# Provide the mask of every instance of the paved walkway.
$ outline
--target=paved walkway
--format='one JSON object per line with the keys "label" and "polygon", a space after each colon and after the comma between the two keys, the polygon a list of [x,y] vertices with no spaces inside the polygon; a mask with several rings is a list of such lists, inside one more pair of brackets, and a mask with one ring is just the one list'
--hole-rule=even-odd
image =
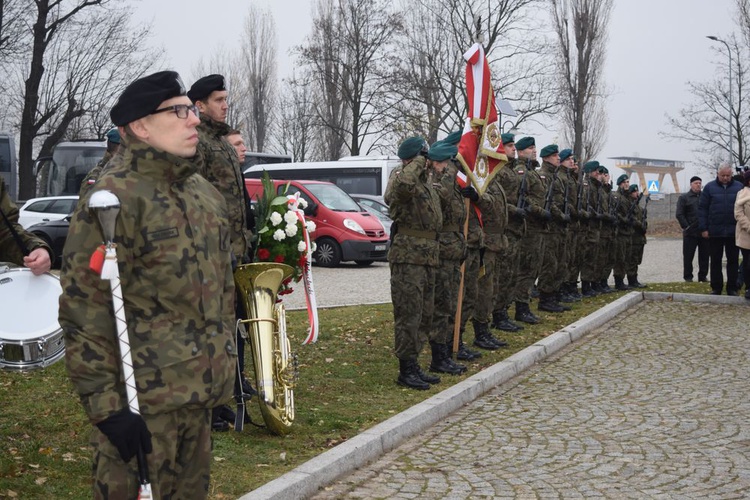
{"label": "paved walkway", "polygon": [[749,498],[750,494],[750,345],[747,339],[750,309],[738,300],[731,305],[649,300],[637,303],[582,339],[487,393],[375,461],[320,491],[314,499],[350,498],[387,499],[566,498]]}

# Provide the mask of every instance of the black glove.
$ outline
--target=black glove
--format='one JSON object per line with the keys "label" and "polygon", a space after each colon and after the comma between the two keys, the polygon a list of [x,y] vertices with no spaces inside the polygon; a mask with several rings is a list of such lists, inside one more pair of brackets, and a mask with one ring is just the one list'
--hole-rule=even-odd
{"label": "black glove", "polygon": [[140,415],[132,413],[128,407],[110,416],[106,419],[96,424],[99,429],[117,449],[124,462],[128,463],[137,452],[140,447],[144,453],[152,453],[152,447],[151,435],[144,420]]}
{"label": "black glove", "polygon": [[474,202],[476,202],[479,200],[479,196],[477,192],[473,187],[474,186],[469,186],[462,188],[460,191],[462,196]]}
{"label": "black glove", "polygon": [[542,219],[547,220],[547,221],[551,220],[552,216],[551,212],[548,210],[542,210]]}
{"label": "black glove", "polygon": [[523,208],[515,207],[514,207],[513,214],[521,219],[525,219],[527,215],[527,211]]}
{"label": "black glove", "polygon": [[562,220],[567,223],[571,222],[571,218],[570,214],[563,214]]}

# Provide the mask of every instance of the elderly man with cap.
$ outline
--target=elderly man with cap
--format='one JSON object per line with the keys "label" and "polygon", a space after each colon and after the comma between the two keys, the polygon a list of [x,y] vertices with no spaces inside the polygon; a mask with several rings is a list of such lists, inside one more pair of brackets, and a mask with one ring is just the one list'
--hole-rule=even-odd
{"label": "elderly man with cap", "polygon": [[549,231],[549,223],[552,213],[544,208],[546,192],[544,183],[536,169],[539,165],[536,159],[537,154],[534,137],[525,137],[515,142],[518,159],[518,165],[523,165],[524,173],[522,180],[524,187],[523,199],[524,203],[524,208],[528,215],[526,219],[526,233],[521,242],[518,274],[516,288],[514,292],[515,306],[515,320],[534,325],[540,321],[538,317],[532,313],[529,307],[531,289],[539,274],[545,242],[544,238]]}
{"label": "elderly man with cap", "polygon": [[581,217],[578,211],[579,184],[576,173],[577,165],[572,149],[564,149],[559,152],[560,162],[560,168],[559,175],[565,184],[566,196],[564,202],[563,213],[567,214],[570,218],[565,235],[566,261],[562,263],[559,270],[562,283],[558,299],[562,302],[572,302],[580,300],[577,289],[578,276],[580,271],[579,244],[583,234],[581,223]]}
{"label": "elderly man with cap", "polygon": [[638,267],[642,261],[645,244],[648,242],[646,236],[648,224],[646,211],[642,209],[639,203],[642,196],[638,192],[638,185],[634,184],[629,186],[629,192],[635,206],[633,210],[632,218],[633,234],[629,252],[628,251],[626,262],[626,272],[629,288],[646,288],[647,286],[639,282],[638,277]]}
{"label": "elderly man with cap", "polygon": [[[213,74],[201,78],[193,84],[187,94],[200,111],[201,123],[197,126],[199,137],[198,151],[204,161],[201,174],[221,192],[225,199],[229,213],[230,223],[230,241],[235,265],[249,262],[250,224],[250,200],[246,190],[238,156],[235,148],[227,141],[227,136],[232,129],[226,122],[228,110],[227,98],[228,93],[224,77],[218,74]],[[246,399],[256,392],[244,375],[245,367],[244,359],[245,351],[245,343],[238,331],[237,342],[239,358],[239,375],[237,393],[241,391]],[[235,416],[229,408],[216,408],[213,415],[213,428],[217,431],[226,431],[229,427],[227,421],[234,421]],[[236,309],[237,318],[247,318],[243,308],[243,301],[238,299]]]}
{"label": "elderly man with cap", "polygon": [[562,267],[567,261],[567,249],[565,244],[566,238],[567,226],[571,219],[570,214],[565,212],[566,186],[564,179],[560,177],[560,162],[558,145],[553,144],[543,147],[540,154],[543,160],[539,174],[545,185],[545,209],[550,211],[552,218],[546,238],[537,287],[540,293],[538,309],[546,312],[559,313],[571,308],[564,306],[558,302],[558,294],[563,281]]}
{"label": "elderly man with cap", "polygon": [[634,209],[634,203],[629,191],[630,182],[628,174],[622,174],[617,179],[618,190],[612,195],[617,197],[614,203],[617,208],[612,211],[615,213],[617,229],[614,244],[614,250],[613,273],[615,281],[615,289],[619,291],[625,291],[630,289],[624,281],[626,274],[626,264],[632,241],[633,235],[633,226],[629,218],[630,215]]}
{"label": "elderly man with cap", "polygon": [[686,282],[693,282],[693,261],[697,248],[698,254],[698,282],[707,282],[709,267],[709,256],[710,252],[708,240],[701,237],[699,227],[698,206],[702,188],[702,179],[696,175],[690,178],[690,190],[680,195],[677,202],[676,211],[676,217],[682,229],[683,237],[683,277]]}
{"label": "elderly man with cap", "polygon": [[511,133],[502,133],[501,138],[508,161],[497,173],[496,177],[505,194],[507,201],[508,222],[505,232],[507,245],[502,254],[503,264],[498,267],[495,278],[494,289],[495,300],[491,326],[496,329],[511,332],[523,330],[522,326],[510,320],[508,309],[514,299],[521,253],[520,248],[521,242],[526,233],[526,210],[522,207],[524,200],[521,194],[521,180],[525,174],[525,167],[516,160],[515,136]]}
{"label": "elderly man with cap", "polygon": [[421,137],[411,137],[402,142],[397,153],[402,162],[391,174],[384,197],[393,220],[391,244],[388,255],[394,319],[395,354],[399,361],[398,385],[425,391],[439,382],[441,378],[424,372],[419,365],[418,358],[424,344],[429,337],[433,315],[434,301],[435,271],[439,264],[440,246],[437,237],[442,228],[442,213],[440,199],[432,184],[432,172],[426,165],[427,144]]}
{"label": "elderly man with cap", "polygon": [[99,176],[102,169],[119,150],[121,142],[121,134],[117,128],[113,128],[107,132],[107,148],[105,154],[99,162],[87,175],[82,182],[79,191],[79,201],[84,198]]}
{"label": "elderly man with cap", "polygon": [[590,160],[584,164],[583,169],[585,187],[582,196],[582,206],[585,219],[589,221],[586,233],[586,250],[582,258],[580,275],[581,279],[581,290],[583,297],[592,297],[598,295],[600,288],[597,282],[598,278],[596,265],[600,248],[601,211],[600,202],[601,196],[600,165],[597,160]]}
{"label": "elderly man with cap", "polygon": [[[228,401],[232,395],[236,358],[234,319],[234,284],[231,270],[228,214],[223,196],[197,171],[198,111],[186,95],[182,81],[174,71],[162,71],[132,82],[123,92],[110,113],[113,123],[124,131],[123,149],[109,161],[93,188],[73,214],[64,251],[59,317],[64,333],[68,374],[93,427],[91,442],[94,448],[93,485],[95,498],[137,498],[139,483],[135,457],[139,448],[146,456],[154,498],[207,498],[211,458],[210,409]],[[120,207],[114,231],[122,295],[141,415],[131,412],[126,398],[110,284],[89,264],[104,238],[96,214],[87,208],[89,198],[104,189],[119,197]]]}

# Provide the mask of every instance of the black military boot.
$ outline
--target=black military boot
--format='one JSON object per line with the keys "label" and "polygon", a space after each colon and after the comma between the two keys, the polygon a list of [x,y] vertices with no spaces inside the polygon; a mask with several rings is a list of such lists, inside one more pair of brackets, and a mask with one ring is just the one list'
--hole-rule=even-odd
{"label": "black military boot", "polygon": [[628,285],[632,288],[648,288],[646,287],[648,286],[643,284],[638,281],[637,274],[631,274],[627,275]]}
{"label": "black military boot", "polygon": [[[559,306],[563,308],[564,311],[570,311],[572,308],[564,304],[562,298],[565,294],[561,291],[559,290],[553,293],[553,298]],[[567,302],[569,303],[574,302],[572,298],[570,298]]]}
{"label": "black military boot", "polygon": [[481,353],[476,351],[470,350],[463,341],[463,337],[464,329],[462,328],[459,333],[459,348],[456,356],[457,360],[472,361],[481,357]]}
{"label": "black military boot", "polygon": [[615,290],[608,285],[608,280],[603,278],[600,282],[600,286],[603,293],[613,293]]}
{"label": "black military boot", "polygon": [[528,324],[536,324],[540,322],[539,318],[531,312],[527,303],[520,302],[516,301],[515,304],[515,310],[516,310],[514,319]]}
{"label": "black military boot", "polygon": [[598,294],[597,293],[592,287],[592,283],[589,281],[582,281],[582,297],[591,298],[589,297],[594,297]]}
{"label": "black military boot", "polygon": [[510,320],[506,310],[504,308],[503,310],[493,311],[493,320],[491,324],[492,328],[504,331],[515,332],[523,329],[523,327],[514,323]]}
{"label": "black military boot", "polygon": [[619,291],[624,291],[631,290],[629,286],[625,284],[623,276],[618,276],[614,275],[615,283],[615,289]]}
{"label": "black military boot", "polygon": [[578,282],[576,281],[572,281],[574,282],[570,282],[571,292],[571,293],[578,301],[582,300],[583,297],[581,292],[579,291],[578,286]]}
{"label": "black military boot", "polygon": [[558,302],[565,303],[571,303],[576,302],[576,297],[572,293],[570,289],[570,283],[563,283],[560,288],[558,292],[556,297]]}
{"label": "black military boot", "polygon": [[556,313],[560,313],[564,311],[561,305],[557,303],[554,297],[554,294],[550,293],[540,292],[540,298],[538,306],[538,309],[542,311]]}
{"label": "black military boot", "polygon": [[439,376],[429,374],[421,369],[417,361],[414,361],[416,372],[421,380],[430,384],[438,384],[441,380]]}
{"label": "black military boot", "polygon": [[399,359],[399,375],[397,380],[397,384],[407,387],[419,390],[427,390],[431,387],[429,384],[421,379],[415,368],[419,367],[415,361],[409,360],[403,360]]}
{"label": "black military boot", "polygon": [[499,349],[501,346],[496,339],[492,336],[487,323],[481,323],[475,320],[472,320],[475,334],[474,346],[484,349],[493,351]]}
{"label": "black military boot", "polygon": [[604,294],[605,293],[601,286],[601,282],[599,281],[590,281],[591,289],[595,294],[596,295]]}
{"label": "black military boot", "polygon": [[459,375],[467,370],[466,366],[457,364],[453,362],[448,344],[439,344],[434,342],[430,342],[432,353],[432,361],[430,365],[429,370],[433,372],[444,373],[455,375]]}

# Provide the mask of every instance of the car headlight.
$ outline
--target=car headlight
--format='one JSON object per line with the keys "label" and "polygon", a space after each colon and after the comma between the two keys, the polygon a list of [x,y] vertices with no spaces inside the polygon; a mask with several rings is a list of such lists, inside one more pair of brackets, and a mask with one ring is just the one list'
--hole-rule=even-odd
{"label": "car headlight", "polygon": [[346,218],[348,219],[344,219],[344,226],[349,229],[356,232],[366,235],[365,231],[362,228],[356,221]]}

